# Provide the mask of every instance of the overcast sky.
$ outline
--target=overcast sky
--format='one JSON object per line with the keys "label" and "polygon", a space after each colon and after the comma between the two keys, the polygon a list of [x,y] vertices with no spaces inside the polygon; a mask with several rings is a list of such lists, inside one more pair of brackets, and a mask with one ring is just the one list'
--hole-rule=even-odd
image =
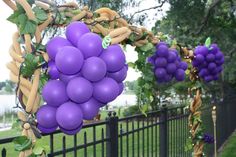
{"label": "overcast sky", "polygon": [[[0,51],[0,81],[5,81],[3,80],[9,79],[9,72],[7,68],[6,67],[6,63],[10,61],[11,59],[8,53],[9,48],[12,43],[12,34],[17,31],[16,30],[16,26],[13,24],[7,21],[6,18],[12,14],[12,10],[8,8],[8,7],[4,2],[0,0]],[[169,4],[165,4],[163,7],[163,12],[159,12],[158,17],[154,14],[158,11],[154,10],[150,10],[147,12],[151,20],[154,16],[155,16],[156,19],[152,20],[145,24],[148,29],[150,29],[154,26],[154,22],[158,19],[165,15],[166,10],[168,10],[169,6]],[[143,0],[138,8],[130,8],[129,11],[132,12],[155,6],[158,3],[154,0]],[[136,54],[131,46],[130,45],[127,49],[126,56],[128,62],[137,60],[137,54]],[[126,79],[128,81],[136,80],[139,76],[140,74],[134,71],[133,69],[129,68],[128,75]]]}

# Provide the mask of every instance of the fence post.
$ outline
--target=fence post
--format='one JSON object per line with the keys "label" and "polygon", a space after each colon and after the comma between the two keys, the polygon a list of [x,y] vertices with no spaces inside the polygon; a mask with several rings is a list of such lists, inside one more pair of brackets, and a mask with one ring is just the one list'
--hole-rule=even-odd
{"label": "fence post", "polygon": [[7,149],[3,148],[1,153],[2,157],[6,157],[6,150]]}
{"label": "fence post", "polygon": [[110,138],[109,139],[106,143],[106,156],[109,157],[118,157],[118,117],[117,117],[115,112],[113,112],[113,116],[110,112],[108,115],[109,117],[107,119],[108,122],[106,126],[106,138]]}
{"label": "fence post", "polygon": [[163,106],[160,113],[160,121],[159,119],[160,123],[159,132],[160,143],[159,147],[160,149],[159,154],[160,152],[160,157],[167,157],[168,149],[168,143],[167,139],[168,141],[167,135],[168,137],[167,121],[167,107],[165,106]]}

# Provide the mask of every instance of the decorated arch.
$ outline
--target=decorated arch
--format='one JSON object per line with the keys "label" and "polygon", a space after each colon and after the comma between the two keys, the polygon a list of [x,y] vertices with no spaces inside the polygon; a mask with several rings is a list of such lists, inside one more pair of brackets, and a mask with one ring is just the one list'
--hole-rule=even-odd
{"label": "decorated arch", "polygon": [[[148,92],[153,99],[157,96],[156,89],[157,85],[178,81],[191,80],[195,86],[189,90],[194,95],[192,103],[189,106],[190,112],[189,121],[190,137],[192,140],[193,156],[198,157],[203,156],[203,150],[204,144],[212,141],[212,138],[204,133],[201,128],[201,86],[197,86],[198,82],[207,82],[218,80],[224,61],[224,57],[217,44],[211,44],[210,38],[207,39],[205,45],[199,45],[194,49],[188,49],[179,45],[177,41],[171,39],[167,36],[160,33],[155,34],[143,27],[138,27],[130,24],[115,11],[108,8],[101,8],[92,13],[87,6],[81,8],[75,3],[67,3],[62,5],[58,5],[52,1],[40,0],[36,1],[14,0],[3,0],[13,10],[13,14],[9,16],[8,20],[17,25],[18,31],[13,34],[13,40],[9,51],[12,61],[6,65],[10,72],[10,79],[17,84],[16,94],[19,101],[18,108],[18,117],[22,123],[22,135],[25,136],[29,143],[28,148],[21,149],[19,156],[24,157],[31,155],[34,144],[41,133],[50,133],[54,131],[58,128],[66,134],[72,135],[78,133],[83,125],[83,121],[91,119],[98,113],[99,109],[120,95],[123,89],[123,82],[126,76],[128,67],[122,47],[128,44],[134,46],[138,52],[139,59],[134,63],[129,63],[129,66],[139,69],[143,74],[142,80],[150,84],[147,88],[141,88],[141,92]],[[55,36],[59,28],[65,28],[64,36]],[[145,77],[147,72],[151,77]],[[45,156],[44,152],[41,156]]]}

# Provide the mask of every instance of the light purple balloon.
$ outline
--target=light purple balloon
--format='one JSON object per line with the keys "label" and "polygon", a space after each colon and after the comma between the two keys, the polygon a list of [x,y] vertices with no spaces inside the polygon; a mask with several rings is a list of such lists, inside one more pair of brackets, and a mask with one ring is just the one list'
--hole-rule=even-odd
{"label": "light purple balloon", "polygon": [[162,57],[168,57],[168,46],[164,44],[160,44],[162,45],[159,45],[156,52],[157,56]]}
{"label": "light purple balloon", "polygon": [[78,40],[85,34],[90,32],[89,27],[88,29],[87,25],[82,22],[76,22],[78,21],[74,22],[73,22],[68,25],[66,29],[66,36],[69,41],[75,46],[77,46]]}
{"label": "light purple balloon", "polygon": [[83,64],[84,60],[84,58],[82,54],[79,49],[76,48],[71,46],[68,46],[61,48],[57,55],[56,56],[55,62],[57,67],[59,70],[61,72],[65,74],[75,74],[79,72]]}
{"label": "light purple balloon", "polygon": [[45,133],[45,134],[49,133],[53,133],[57,128],[58,126],[51,128],[46,128],[42,126],[39,124],[38,123],[37,128],[42,132],[40,133]]}
{"label": "light purple balloon", "polygon": [[83,54],[85,59],[93,56],[99,56],[102,52],[103,48],[102,47],[102,39],[98,34],[92,33],[87,33],[83,35],[78,41],[77,46],[79,49]]}
{"label": "light purple balloon", "polygon": [[48,73],[50,77],[50,79],[58,79],[60,74],[60,73],[57,68],[55,64],[55,62],[51,61],[49,61],[48,64]]}
{"label": "light purple balloon", "polygon": [[116,44],[117,45],[111,45],[106,49],[103,51],[100,57],[104,60],[107,66],[107,71],[110,72],[115,72],[121,70],[125,64],[125,56],[123,51],[120,46]]}
{"label": "light purple balloon", "polygon": [[155,61],[155,65],[157,68],[166,67],[167,63],[167,62],[166,58],[162,57],[157,57]]}
{"label": "light purple balloon", "polygon": [[71,75],[66,75],[62,73],[59,74],[59,79],[65,83],[66,84],[68,84],[69,81],[76,77],[78,77],[82,76],[80,72],[79,73]]}
{"label": "light purple balloon", "polygon": [[57,36],[59,37],[55,37],[48,42],[46,46],[46,50],[50,59],[53,60],[55,60],[56,55],[62,47],[67,46],[72,46],[72,45],[69,41],[62,37],[61,37]]}
{"label": "light purple balloon", "polygon": [[69,98],[75,102],[79,103],[83,103],[87,101],[92,97],[93,91],[93,87],[91,83],[89,81],[82,77],[77,77],[73,79],[68,83],[66,90],[69,97]]}
{"label": "light purple balloon", "polygon": [[80,109],[81,108],[83,115],[83,119],[87,120],[91,120],[97,115],[99,111],[99,107],[101,106],[101,103],[96,100],[97,99],[92,98],[87,101],[81,104],[79,104]]}
{"label": "light purple balloon", "polygon": [[90,81],[95,82],[101,80],[106,75],[107,69],[106,64],[103,60],[98,57],[91,57],[86,60],[85,61],[81,71],[83,76]]}
{"label": "light purple balloon", "polygon": [[170,63],[174,62],[177,58],[177,57],[176,53],[172,50],[169,50],[168,57],[167,58],[167,62]]}
{"label": "light purple balloon", "polygon": [[72,130],[68,130],[63,128],[59,126],[61,131],[66,134],[69,135],[75,135],[76,134],[81,130],[83,126],[83,121],[79,126],[78,128]]}
{"label": "light purple balloon", "polygon": [[42,96],[45,102],[47,102],[47,104],[55,107],[59,106],[65,102],[69,99],[66,92],[66,88],[65,84],[61,81],[57,80],[49,80],[43,88],[42,92]]}
{"label": "light purple balloon", "polygon": [[103,103],[107,103],[114,100],[118,95],[119,93],[119,86],[117,82],[113,79],[106,77],[105,78],[98,82],[94,83],[94,88],[93,97],[99,101]]}
{"label": "light purple balloon", "polygon": [[163,68],[156,68],[155,73],[155,77],[156,75],[157,79],[161,79],[164,78],[167,73],[165,69]]}
{"label": "light purple balloon", "polygon": [[167,73],[170,74],[174,74],[177,68],[175,63],[169,63],[166,68]]}
{"label": "light purple balloon", "polygon": [[107,76],[111,78],[112,78],[118,82],[119,83],[125,80],[125,79],[127,75],[127,67],[125,66],[120,70],[116,72],[113,73],[109,73],[108,71]]}
{"label": "light purple balloon", "polygon": [[196,55],[200,54],[204,56],[206,56],[208,53],[208,48],[205,46],[197,46],[194,51],[194,55]]}
{"label": "light purple balloon", "polygon": [[122,93],[124,89],[124,83],[120,82],[122,83],[117,84],[119,85],[119,94],[118,95],[122,94]]}
{"label": "light purple balloon", "polygon": [[67,130],[71,130],[75,129],[79,127],[83,121],[83,114],[78,104],[71,102],[67,102],[58,107],[56,114],[56,119],[60,127],[61,127]]}
{"label": "light purple balloon", "polygon": [[56,108],[48,105],[44,105],[42,106],[41,106],[37,112],[36,116],[38,124],[40,124],[42,127],[47,128],[53,128],[58,126],[56,119]]}
{"label": "light purple balloon", "polygon": [[187,70],[188,66],[189,65],[185,62],[181,61],[180,64],[180,68],[184,70]]}

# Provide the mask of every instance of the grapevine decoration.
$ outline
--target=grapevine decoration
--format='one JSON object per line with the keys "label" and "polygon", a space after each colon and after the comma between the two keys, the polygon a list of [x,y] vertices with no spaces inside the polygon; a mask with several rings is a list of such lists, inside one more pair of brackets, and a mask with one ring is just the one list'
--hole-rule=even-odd
{"label": "grapevine decoration", "polygon": [[[155,75],[158,83],[170,82],[174,78],[178,81],[183,81],[185,78],[185,71],[188,67],[186,62],[182,61],[175,47],[164,42],[160,42],[160,38],[145,28],[140,28],[131,25],[116,12],[108,8],[101,8],[92,13],[87,6],[80,8],[77,4],[72,2],[61,5],[60,6],[51,1],[39,0],[32,1],[20,0],[3,0],[14,12],[7,19],[18,26],[18,30],[13,36],[13,43],[10,48],[9,53],[13,60],[6,65],[10,71],[10,79],[17,84],[16,93],[19,103],[18,117],[22,124],[22,136],[18,137],[14,140],[16,150],[20,152],[19,157],[36,156],[46,156],[45,148],[38,148],[37,140],[41,137],[40,133],[50,133],[54,131],[58,128],[66,134],[72,135],[78,133],[82,127],[84,120],[91,120],[97,115],[99,108],[104,106],[123,92],[123,82],[126,77],[128,68],[123,50],[119,44],[125,45],[129,44],[136,47],[139,51],[151,53],[155,53],[148,61],[154,65]],[[194,55],[184,48],[187,57],[193,62],[193,68],[190,68],[190,79],[195,80],[201,78],[208,82],[217,79],[219,74],[222,70],[223,56],[219,49],[216,45],[210,45],[209,40],[205,48],[196,48]],[[199,109],[201,105],[200,90],[197,88],[197,93],[191,106],[190,125],[193,141],[195,138],[201,123]],[[194,154],[197,157],[202,155],[203,141],[212,141],[207,135],[203,135],[201,141],[194,145]],[[57,28],[66,28],[65,37],[55,36]],[[43,43],[49,30],[53,32],[46,44]],[[45,103],[42,103],[41,96]]]}

